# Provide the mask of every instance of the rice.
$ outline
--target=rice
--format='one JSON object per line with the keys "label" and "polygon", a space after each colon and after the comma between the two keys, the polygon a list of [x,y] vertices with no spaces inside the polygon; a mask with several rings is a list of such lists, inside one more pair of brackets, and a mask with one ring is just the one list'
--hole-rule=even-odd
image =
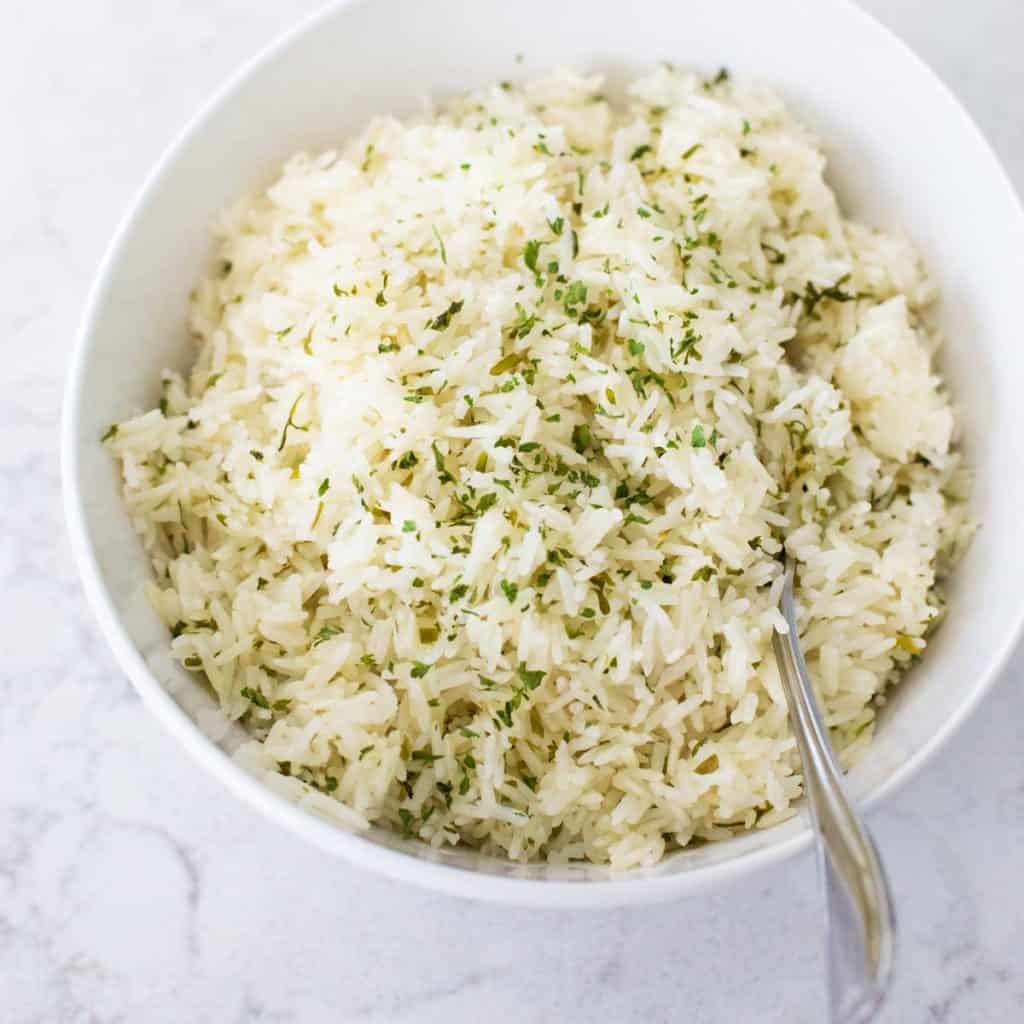
{"label": "rice", "polygon": [[662,69],[631,84],[625,104],[606,102],[600,77],[565,73],[467,96],[409,123],[379,117],[340,151],[293,157],[270,188],[237,202],[217,223],[218,265],[194,293],[189,324],[198,349],[190,374],[165,373],[161,407],[117,424],[106,440],[122,466],[125,500],[155,570],[151,599],[171,631],[173,656],[207,680],[225,713],[253,736],[238,756],[279,790],[352,828],[381,824],[437,847],[460,843],[512,858],[649,866],[670,849],[776,823],[790,815],[802,783],[770,640],[779,618],[782,543],[797,564],[802,643],[845,765],[864,752],[887,687],[922,653],[943,606],[935,584],[970,535],[952,409],[931,360],[939,339],[925,319],[934,292],[910,243],[845,220],[827,183],[819,144],[765,87]]}

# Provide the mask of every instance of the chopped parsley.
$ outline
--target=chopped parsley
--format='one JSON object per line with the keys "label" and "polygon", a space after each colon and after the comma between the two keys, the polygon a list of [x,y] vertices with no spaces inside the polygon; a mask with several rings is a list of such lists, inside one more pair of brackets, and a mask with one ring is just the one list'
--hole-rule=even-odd
{"label": "chopped parsley", "polygon": [[526,243],[523,255],[523,260],[526,266],[535,274],[537,273],[537,263],[541,242],[536,240],[531,240]]}
{"label": "chopped parsley", "polygon": [[498,376],[513,370],[518,366],[521,358],[519,353],[512,353],[505,356],[490,368],[489,373],[492,376]]}
{"label": "chopped parsley", "polygon": [[317,634],[312,645],[314,648],[336,636],[340,635],[342,630],[335,626],[328,625],[321,628]]}
{"label": "chopped parsley", "polygon": [[442,331],[448,328],[453,317],[461,311],[464,305],[463,301],[459,300],[451,303],[445,311],[432,320],[428,322],[427,328],[437,331]]}
{"label": "chopped parsley", "polygon": [[417,750],[412,752],[411,756],[412,760],[419,761],[431,764],[441,759],[441,755],[436,755],[431,752],[424,750]]}
{"label": "chopped parsley", "polygon": [[294,422],[294,415],[298,406],[304,395],[300,393],[295,399],[290,407],[288,415],[277,450],[279,452],[283,450],[287,442],[289,428],[305,432],[309,430],[309,423],[304,426]]}
{"label": "chopped parsley", "polygon": [[592,438],[590,427],[586,423],[577,425],[573,428],[572,435],[572,445],[576,452],[582,454],[591,446]]}
{"label": "chopped parsley", "polygon": [[[443,240],[436,227],[432,225],[432,229],[434,236],[438,243],[441,257],[443,264],[447,265],[447,259],[446,248]],[[467,165],[463,165],[464,168],[469,166]]]}
{"label": "chopped parsley", "polygon": [[577,307],[587,302],[587,288],[585,284],[577,281],[570,284],[566,290],[564,296],[564,307],[567,314],[571,317],[575,318],[578,312]]}
{"label": "chopped parsley", "polygon": [[520,662],[517,672],[520,680],[527,690],[533,690],[540,686],[544,679],[545,673],[540,670],[531,671],[526,668],[525,662]]}
{"label": "chopped parsley", "polygon": [[243,687],[240,692],[242,696],[258,707],[266,710],[270,710],[270,703],[260,690],[249,687]]}
{"label": "chopped parsley", "polygon": [[841,276],[833,285],[820,289],[808,280],[806,284],[806,289],[803,295],[797,297],[803,303],[805,316],[816,319],[815,310],[820,301],[827,300],[843,303],[856,300],[860,297],[857,293],[844,291],[842,287],[852,276],[848,273]]}
{"label": "chopped parsley", "polygon": [[435,467],[438,473],[439,479],[442,484],[452,482],[454,478],[446,469],[444,458],[437,446],[437,442],[433,441],[431,445],[434,457]]}
{"label": "chopped parsley", "polygon": [[[518,303],[516,303],[517,319],[510,329],[513,335],[520,339],[524,338],[533,328],[536,322],[536,317],[532,315],[528,315],[523,307]],[[492,368],[492,375],[494,371]]]}

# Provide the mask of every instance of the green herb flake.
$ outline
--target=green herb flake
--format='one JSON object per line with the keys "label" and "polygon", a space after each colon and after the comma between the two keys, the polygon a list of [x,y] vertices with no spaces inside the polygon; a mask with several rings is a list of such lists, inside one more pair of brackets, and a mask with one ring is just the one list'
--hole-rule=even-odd
{"label": "green herb flake", "polygon": [[450,325],[452,318],[460,312],[464,306],[464,302],[460,300],[452,302],[445,311],[432,320],[428,322],[427,328],[437,331],[443,331]]}
{"label": "green herb flake", "polygon": [[526,668],[525,662],[520,662],[517,672],[520,680],[527,690],[533,690],[540,686],[544,679],[545,673],[541,670],[537,670],[531,671]]}
{"label": "green herb flake", "polygon": [[583,283],[578,281],[570,284],[566,290],[564,303],[566,311],[571,315],[575,315],[575,307],[585,303],[587,299],[587,286]]}
{"label": "green herb flake", "polygon": [[592,438],[590,427],[586,423],[577,425],[573,428],[572,435],[572,444],[576,452],[582,454],[591,446]]}
{"label": "green herb flake", "polygon": [[416,528],[416,523],[412,520],[405,520],[402,524],[401,528],[403,533],[410,533],[415,532]]}
{"label": "green herb flake", "polygon": [[500,584],[501,590],[509,602],[510,603],[514,603],[518,595],[519,588],[517,584],[503,579]]}
{"label": "green herb flake", "polygon": [[521,356],[517,353],[513,353],[504,357],[491,367],[489,373],[492,376],[498,376],[513,370],[518,364]]}
{"label": "green herb flake", "polygon": [[424,678],[432,666],[428,664],[418,661],[414,662],[414,663],[410,673],[413,679],[420,679]]}
{"label": "green herb flake", "polygon": [[[438,243],[441,257],[443,264],[447,265],[447,261],[446,248],[443,240],[436,227],[432,225],[432,229],[434,236]],[[464,168],[468,168],[468,163],[462,167]]]}
{"label": "green herb flake", "polygon": [[537,263],[541,242],[536,240],[531,240],[526,243],[523,255],[523,259],[526,266],[535,274],[537,273]]}
{"label": "green herb flake", "polygon": [[287,438],[289,429],[293,429],[301,431],[308,431],[308,424],[304,426],[298,424],[294,422],[294,415],[299,403],[305,395],[299,394],[291,405],[288,415],[277,450],[279,452],[283,450],[287,442]]}
{"label": "green herb flake", "polygon": [[260,690],[249,687],[243,687],[240,692],[242,696],[258,707],[268,710],[270,709],[270,703]]}
{"label": "green herb flake", "polygon": [[323,497],[328,491],[330,486],[330,482],[329,478],[325,478],[320,484],[318,490],[318,497]]}
{"label": "green herb flake", "polygon": [[424,750],[417,750],[412,752],[411,756],[412,760],[431,764],[441,759],[441,755],[436,755],[431,752]]}
{"label": "green herb flake", "polygon": [[342,630],[335,626],[328,625],[321,628],[317,634],[312,645],[314,648],[336,636],[341,634]]}
{"label": "green herb flake", "polygon": [[439,475],[439,479],[441,483],[453,482],[453,478],[446,468],[444,458],[439,449],[435,440],[431,446],[434,457],[435,467]]}
{"label": "green herb flake", "polygon": [[705,436],[704,429],[701,424],[696,424],[691,433],[691,446],[696,449],[705,447],[707,443]]}

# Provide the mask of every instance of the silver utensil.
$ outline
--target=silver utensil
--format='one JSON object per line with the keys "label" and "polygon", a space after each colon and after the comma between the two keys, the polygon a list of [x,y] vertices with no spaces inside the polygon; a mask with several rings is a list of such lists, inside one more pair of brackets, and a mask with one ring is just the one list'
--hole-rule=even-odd
{"label": "silver utensil", "polygon": [[896,926],[890,889],[874,844],[866,828],[843,794],[841,776],[799,644],[794,595],[794,570],[791,562],[787,567],[780,608],[789,628],[788,635],[774,633],[773,644],[788,704],[790,720],[802,762],[804,786],[817,835],[817,850],[827,905],[827,945],[829,1002],[831,1024],[862,1024],[874,1018],[884,1000],[893,967]]}

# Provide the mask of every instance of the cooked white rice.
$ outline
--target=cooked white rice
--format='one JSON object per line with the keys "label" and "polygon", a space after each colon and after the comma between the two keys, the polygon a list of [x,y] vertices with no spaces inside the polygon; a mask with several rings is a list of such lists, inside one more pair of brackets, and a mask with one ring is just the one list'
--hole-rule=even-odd
{"label": "cooked white rice", "polygon": [[154,566],[153,602],[172,631],[174,656],[205,676],[227,714],[252,732],[243,759],[293,797],[353,825],[379,823],[437,845],[463,843],[512,858],[650,865],[671,848],[783,820],[802,788],[769,638],[778,626],[781,543],[798,563],[803,645],[844,763],[866,748],[882,693],[923,650],[941,607],[935,581],[968,534],[950,404],[930,362],[937,340],[921,318],[933,292],[908,242],[842,219],[817,142],[765,88],[662,69],[632,85],[626,105],[606,102],[600,78],[565,74],[474,94],[408,124],[380,117],[340,151],[293,157],[273,186],[234,205],[216,225],[220,263],[195,293],[190,322],[198,354],[188,377],[167,372],[162,407],[119,424],[107,441],[123,466],[125,499]]}

